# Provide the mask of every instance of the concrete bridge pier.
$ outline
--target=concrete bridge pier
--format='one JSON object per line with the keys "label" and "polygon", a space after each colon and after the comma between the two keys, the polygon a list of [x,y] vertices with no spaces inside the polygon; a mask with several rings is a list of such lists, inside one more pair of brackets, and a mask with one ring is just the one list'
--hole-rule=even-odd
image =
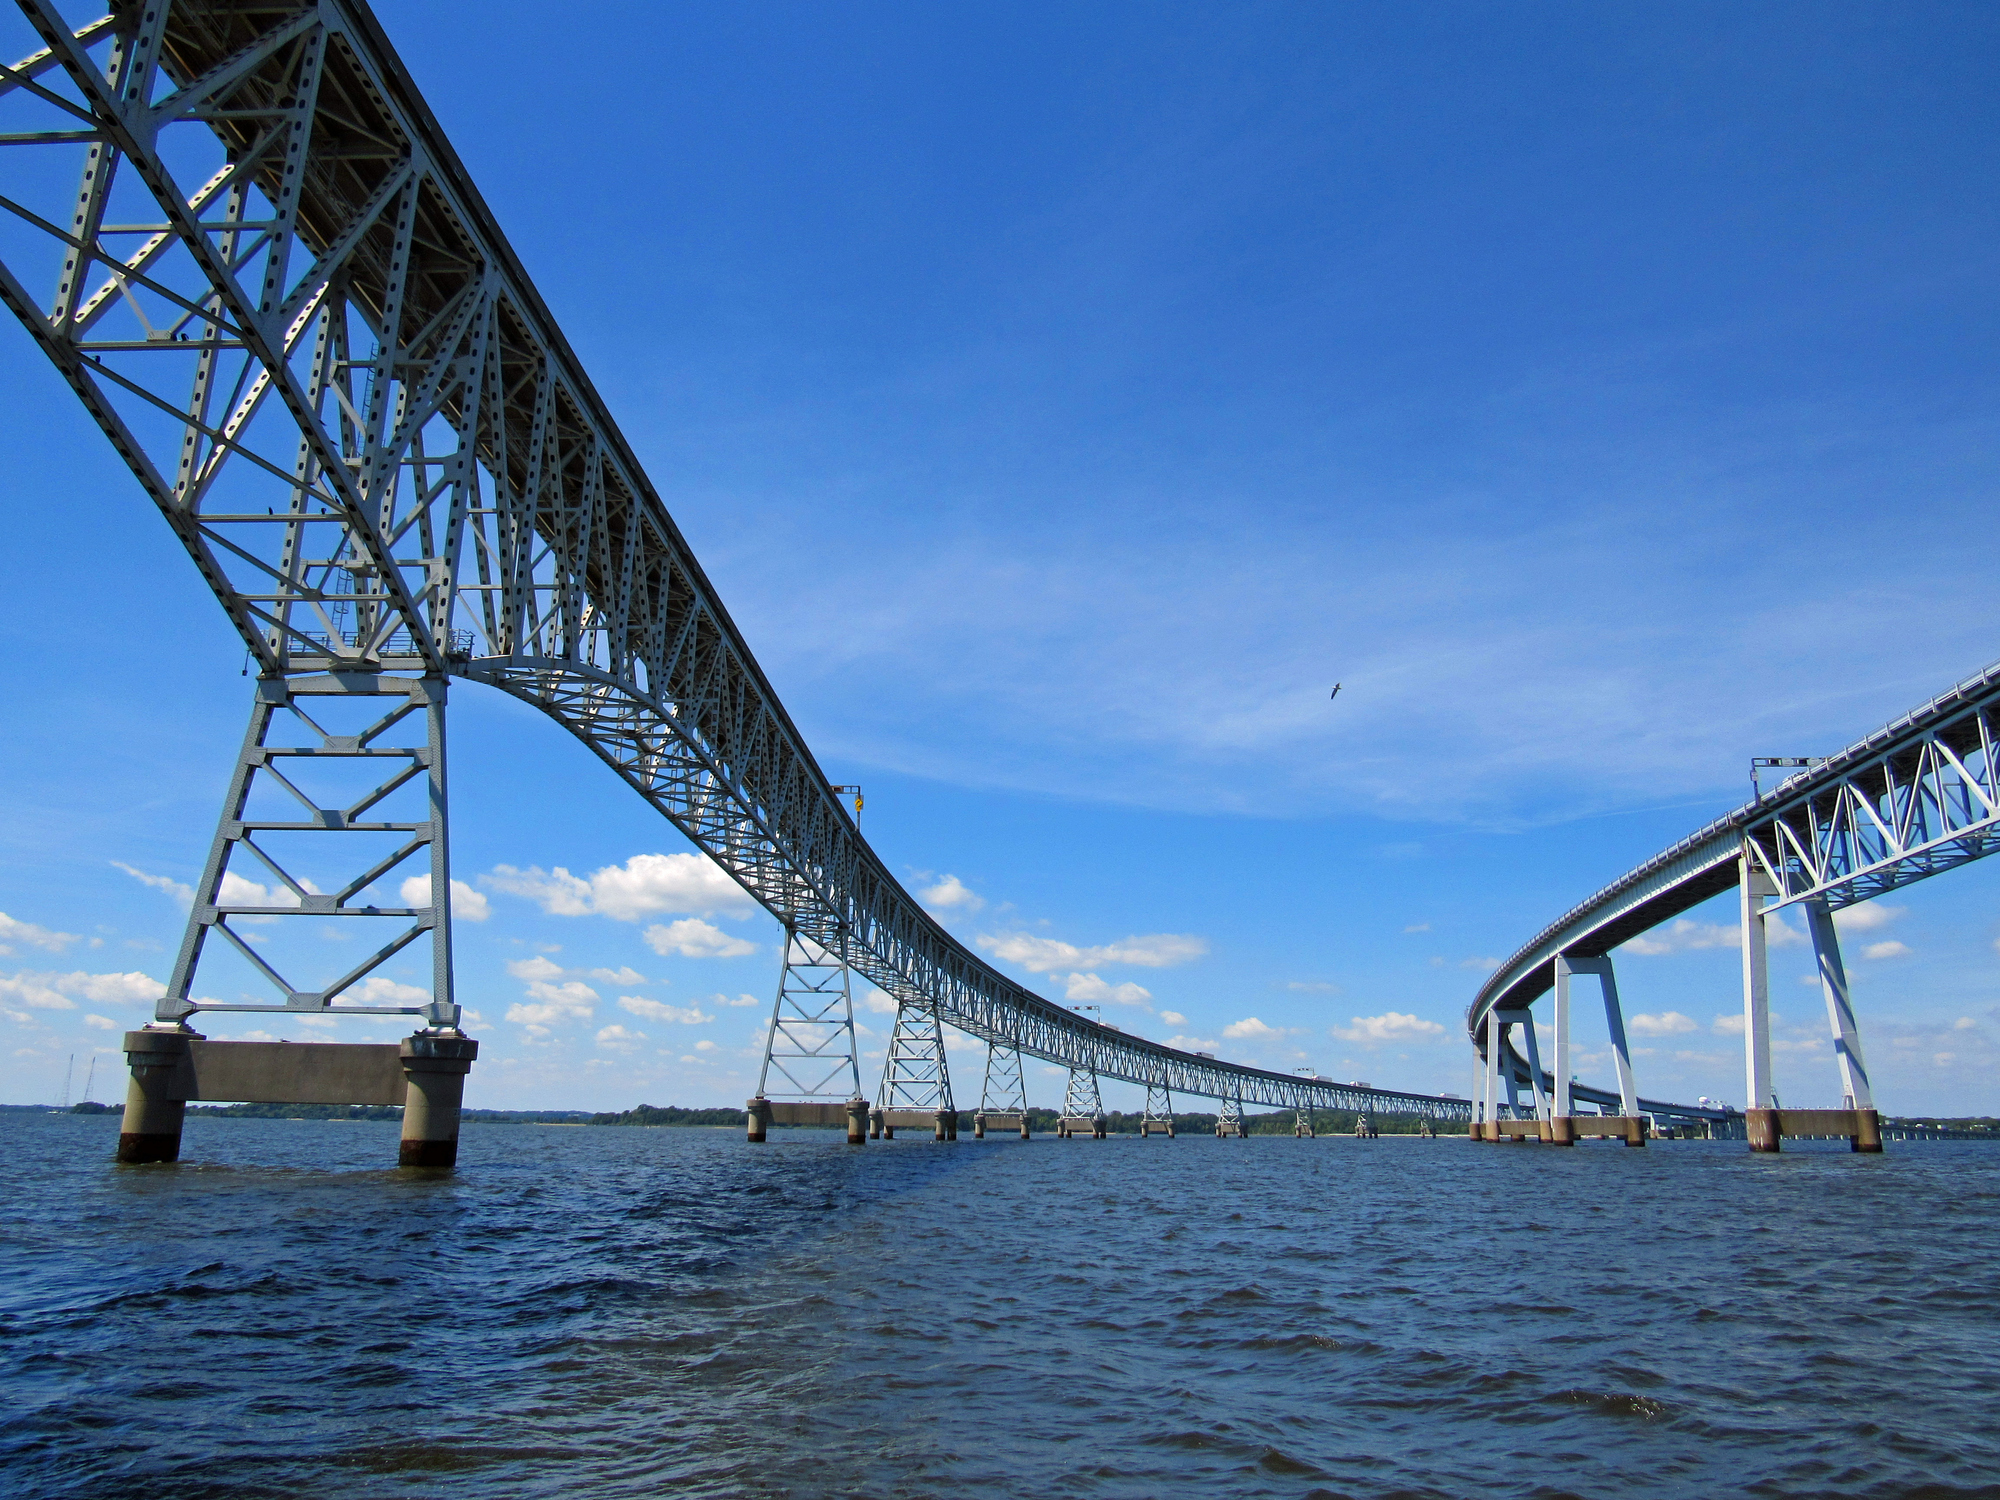
{"label": "concrete bridge pier", "polygon": [[460,1130],[463,1091],[467,1075],[477,1055],[478,1042],[453,1033],[420,1032],[404,1040],[399,1048],[406,1088],[398,1164],[405,1167],[448,1168],[455,1166]]}
{"label": "concrete bridge pier", "polygon": [[1882,1150],[1880,1119],[1874,1103],[1831,908],[1823,897],[1802,901],[1813,946],[1843,1090],[1841,1109],[1798,1110],[1781,1108],[1775,1092],[1771,1058],[1766,900],[1780,892],[1746,843],[1740,872],[1746,1048],[1746,1132],[1752,1152],[1777,1153],[1784,1137],[1846,1137],[1853,1152],[1878,1153]]}
{"label": "concrete bridge pier", "polygon": [[306,1104],[400,1105],[404,1109],[398,1165],[446,1169],[455,1165],[465,1079],[478,1052],[478,1043],[448,1026],[419,1031],[398,1044],[366,1044],[212,1041],[181,1024],[158,1023],[126,1034],[124,1045],[132,1075],[116,1159],[127,1164],[177,1161],[188,1101]]}
{"label": "concrete bridge pier", "polygon": [[1218,1138],[1244,1138],[1247,1134],[1243,1121],[1242,1104],[1240,1098],[1231,1097],[1220,1100],[1215,1132]]}
{"label": "concrete bridge pier", "polygon": [[[1614,965],[1609,954],[1585,955],[1558,953],[1553,960],[1554,980],[1552,1007],[1554,1054],[1554,1098],[1542,1139],[1553,1145],[1573,1145],[1580,1136],[1618,1134],[1628,1146],[1644,1146],[1649,1133],[1639,1108],[1630,1050],[1617,990]],[[1571,1054],[1571,981],[1577,975],[1591,975],[1599,981],[1620,1096],[1618,1129],[1607,1123],[1612,1117],[1586,1117],[1581,1125],[1574,1111]],[[1533,1050],[1532,1022],[1528,1023],[1532,1070],[1537,1080],[1537,1097],[1540,1102],[1538,1054]]]}
{"label": "concrete bridge pier", "polygon": [[134,1164],[178,1161],[188,1095],[184,1087],[177,1086],[186,1071],[191,1042],[206,1039],[183,1025],[161,1025],[126,1034],[125,1049],[131,1075],[117,1152],[118,1162]]}

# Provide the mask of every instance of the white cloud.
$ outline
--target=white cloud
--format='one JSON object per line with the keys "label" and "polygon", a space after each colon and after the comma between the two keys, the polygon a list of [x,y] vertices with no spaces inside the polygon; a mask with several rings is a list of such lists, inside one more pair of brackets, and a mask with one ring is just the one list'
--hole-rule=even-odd
{"label": "white cloud", "polygon": [[1220,1050],[1218,1040],[1187,1035],[1176,1035],[1166,1039],[1162,1045],[1182,1051],[1216,1053]]}
{"label": "white cloud", "polygon": [[977,912],[985,907],[986,901],[964,885],[956,875],[946,874],[935,884],[920,891],[919,898],[925,907],[934,912],[961,911],[969,914]]}
{"label": "white cloud", "polygon": [[121,1024],[111,1018],[93,1014],[87,1014],[84,1018],[85,1025],[93,1029],[114,1031],[121,1029]]}
{"label": "white cloud", "polygon": [[1291,981],[1286,983],[1286,989],[1294,992],[1333,995],[1341,992],[1341,987],[1331,982],[1321,981]]}
{"label": "white cloud", "polygon": [[708,1024],[714,1020],[714,1016],[703,1012],[697,1007],[682,1007],[636,996],[620,996],[618,1003],[620,1008],[632,1014],[654,1020],[686,1025]]}
{"label": "white cloud", "polygon": [[[22,944],[51,952],[59,952],[79,939],[76,935],[54,931],[31,923],[14,919],[0,911],[0,945]],[[12,952],[11,946],[0,946],[0,953]]]}
{"label": "white cloud", "polygon": [[1270,1026],[1253,1016],[1227,1025],[1223,1030],[1223,1036],[1233,1039],[1272,1039],[1281,1037],[1286,1034],[1283,1029]]}
{"label": "white cloud", "polygon": [[1186,1024],[1186,1017],[1180,1013],[1170,1010],[1160,1012],[1160,1019],[1169,1026],[1178,1026]]}
{"label": "white cloud", "polygon": [[1745,1019],[1742,1012],[1719,1014],[1711,1024],[1711,1029],[1715,1034],[1741,1036],[1745,1030]]}
{"label": "white cloud", "polygon": [[1841,933],[1879,930],[1903,915],[1908,909],[1874,900],[1843,908],[1834,913],[1835,926]]}
{"label": "white cloud", "polygon": [[1631,1030],[1641,1036],[1655,1037],[1689,1033],[1699,1029],[1698,1023],[1684,1014],[1671,1010],[1658,1014],[1638,1013],[1629,1018]]}
{"label": "white cloud", "polygon": [[1381,1015],[1368,1017],[1353,1016],[1351,1026],[1333,1028],[1330,1034],[1336,1038],[1367,1046],[1389,1043],[1404,1043],[1429,1041],[1444,1035],[1446,1028],[1439,1023],[1420,1018],[1414,1014],[1390,1011]]}
{"label": "white cloud", "polygon": [[150,1003],[159,999],[164,988],[161,982],[139,972],[94,974],[78,971],[66,973],[23,971],[0,977],[0,1000],[38,1010],[72,1010],[79,999],[95,1003]]}
{"label": "white cloud", "polygon": [[526,981],[554,981],[562,978],[568,971],[544,956],[537,955],[526,959],[509,961],[506,965],[507,972],[513,977]]}
{"label": "white cloud", "polygon": [[109,861],[113,866],[149,887],[166,893],[183,905],[191,905],[193,896],[192,887],[166,876],[151,874],[119,861]]}
{"label": "white cloud", "polygon": [[636,854],[623,864],[601,868],[585,880],[558,866],[548,873],[535,866],[524,870],[502,864],[480,879],[482,884],[507,893],[533,899],[552,915],[571,916],[597,914],[632,923],[652,915],[675,913],[745,915],[755,907],[749,895],[703,854]]}
{"label": "white cloud", "polygon": [[1501,962],[1499,958],[1475,956],[1460,960],[1458,964],[1459,968],[1476,972],[1489,973],[1499,969]]}
{"label": "white cloud", "polygon": [[758,1006],[765,1003],[758,998],[746,993],[740,993],[734,998],[718,992],[708,997],[709,1001],[719,1006],[737,1008]]}
{"label": "white cloud", "polygon": [[695,1042],[695,1052],[711,1052],[716,1050],[717,1044],[711,1040],[705,1039]]}
{"label": "white cloud", "polygon": [[1402,929],[1405,934],[1414,934],[1432,931],[1431,923],[1426,922],[1407,925]]}
{"label": "white cloud", "polygon": [[[1720,949],[1741,949],[1740,923],[1702,923],[1684,917],[1628,941],[1620,950],[1644,956],[1655,956],[1685,951]],[[1805,932],[1787,923],[1779,913],[1766,917],[1766,942],[1768,948],[1788,948],[1808,942]]]}
{"label": "white cloud", "polygon": [[705,921],[689,918],[662,925],[656,924],[645,929],[643,936],[649,947],[663,956],[677,955],[690,958],[727,958],[747,955],[756,951],[756,945],[729,935]]}
{"label": "white cloud", "polygon": [[591,1018],[598,993],[578,981],[568,981],[559,985],[543,980],[534,980],[527,985],[527,993],[533,1004],[515,1003],[506,1014],[505,1020],[546,1033],[546,1028],[565,1020]]}
{"label": "white cloud", "polygon": [[873,989],[863,999],[863,1005],[868,1012],[880,1015],[895,1015],[900,1007],[895,999],[879,989]]}
{"label": "white cloud", "polygon": [[1151,993],[1135,983],[1110,984],[1094,973],[1070,973],[1065,982],[1065,998],[1074,1002],[1107,1002],[1150,1009]]}
{"label": "white cloud", "polygon": [[[490,906],[486,896],[465,882],[453,878],[450,882],[451,917],[456,921],[483,922],[490,917]],[[407,907],[425,907],[430,901],[430,878],[426,875],[412,875],[400,884],[400,897]]]}
{"label": "white cloud", "polygon": [[376,974],[365,979],[341,993],[333,1004],[397,1005],[426,1004],[432,999],[431,993],[425,989],[393,980]]}
{"label": "white cloud", "polygon": [[630,1029],[620,1024],[613,1024],[599,1030],[596,1034],[596,1044],[600,1047],[627,1052],[637,1043],[646,1040],[646,1033]]}
{"label": "white cloud", "polygon": [[1881,960],[1909,956],[1914,950],[1904,943],[1895,939],[1866,945],[1861,954],[1864,960]]}
{"label": "white cloud", "polygon": [[1160,968],[1175,966],[1205,956],[1209,950],[1208,940],[1199,936],[1171,934],[1135,935],[1105,946],[1085,947],[1018,932],[1006,934],[984,934],[975,939],[976,945],[1004,961],[1016,963],[1036,974],[1062,969],[1081,970],[1115,964]]}

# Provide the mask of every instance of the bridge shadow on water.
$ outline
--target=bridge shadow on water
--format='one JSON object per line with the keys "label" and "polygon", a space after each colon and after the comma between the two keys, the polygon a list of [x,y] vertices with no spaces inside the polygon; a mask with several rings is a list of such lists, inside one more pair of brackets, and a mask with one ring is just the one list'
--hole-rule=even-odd
{"label": "bridge shadow on water", "polygon": [[40,1497],[485,1496],[2000,1496],[1993,1228],[2000,1213],[2000,1150],[1931,1143],[1869,1158],[1813,1149],[1756,1159],[1731,1142],[1546,1150],[1404,1140],[899,1141],[849,1149],[828,1132],[779,1132],[757,1149],[731,1131],[468,1126],[457,1175],[387,1172],[393,1124],[192,1120],[182,1167],[117,1169],[107,1163],[116,1118],[9,1115],[1,1171],[11,1230],[0,1249],[0,1491]]}

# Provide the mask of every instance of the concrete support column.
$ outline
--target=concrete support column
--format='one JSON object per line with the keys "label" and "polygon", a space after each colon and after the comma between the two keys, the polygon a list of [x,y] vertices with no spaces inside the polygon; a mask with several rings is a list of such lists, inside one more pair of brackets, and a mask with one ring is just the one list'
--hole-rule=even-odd
{"label": "concrete support column", "polygon": [[1879,1112],[1872,1108],[1863,1108],[1855,1111],[1856,1133],[1851,1139],[1851,1150],[1858,1153],[1881,1153],[1883,1149]]}
{"label": "concrete support column", "polygon": [[[1553,960],[1554,982],[1552,1005],[1552,1020],[1554,1031],[1554,1098],[1552,1118],[1567,1119],[1574,1114],[1571,1081],[1572,1066],[1570,1058],[1570,983],[1573,970],[1568,958],[1559,952]],[[1571,1135],[1560,1144],[1573,1144]]]}
{"label": "concrete support column", "polygon": [[883,1113],[880,1108],[873,1108],[868,1112],[869,1132],[871,1139],[882,1139],[884,1134],[884,1124]]}
{"label": "concrete support column", "polygon": [[1831,909],[1823,898],[1804,903],[1829,1019],[1830,1028],[1843,1083],[1844,1107],[1857,1110],[1873,1110],[1872,1094]]}
{"label": "concrete support column", "polygon": [[1621,1100],[1621,1111],[1628,1119],[1639,1115],[1637,1095],[1626,1032],[1611,959],[1608,954],[1595,959],[1596,971],[1600,981]]}
{"label": "concrete support column", "polygon": [[974,1138],[984,1140],[986,1133],[986,1116],[984,1112],[976,1112],[973,1117],[974,1133]]}
{"label": "concrete support column", "polygon": [[1523,1031],[1524,1050],[1528,1061],[1531,1091],[1536,1119],[1545,1121],[1549,1116],[1548,1102],[1541,1081],[1542,1071],[1538,1044],[1531,1009],[1508,1012],[1510,1023],[1520,1025]]}
{"label": "concrete support column", "polygon": [[1625,1117],[1624,1134],[1624,1144],[1628,1147],[1644,1147],[1647,1143],[1648,1123],[1645,1117],[1629,1114]]}
{"label": "concrete support column", "polygon": [[1776,1109],[1772,1078],[1766,926],[1761,904],[1765,897],[1777,894],[1776,885],[1755,863],[1747,847],[1740,859],[1740,910],[1744,988],[1746,1068],[1746,1116],[1752,1151],[1778,1151],[1779,1134],[1774,1116],[1760,1123],[1756,1116]]}
{"label": "concrete support column", "polygon": [[1487,1126],[1487,1139],[1498,1140],[1498,1134],[1493,1128],[1499,1117],[1500,1069],[1502,1030],[1497,1013],[1490,1008],[1487,1015],[1486,1064],[1484,1071],[1484,1115]]}
{"label": "concrete support column", "polygon": [[751,1143],[766,1143],[772,1113],[769,1103],[762,1095],[750,1098],[746,1103],[747,1123],[747,1140]]}
{"label": "concrete support column", "polygon": [[847,1127],[847,1144],[864,1145],[868,1139],[869,1121],[869,1107],[865,1099],[858,1097],[849,1100],[846,1105]]}
{"label": "concrete support column", "polygon": [[1780,1151],[1780,1129],[1778,1111],[1773,1108],[1759,1108],[1746,1109],[1746,1135],[1752,1152],[1776,1153]]}
{"label": "concrete support column", "polygon": [[950,1111],[940,1108],[935,1113],[935,1141],[942,1142],[955,1135],[955,1120]]}
{"label": "concrete support column", "polygon": [[1571,1146],[1575,1145],[1574,1120],[1572,1116],[1560,1114],[1552,1117],[1548,1123],[1549,1134],[1545,1138],[1550,1144],[1560,1146]]}
{"label": "concrete support column", "polygon": [[1027,1140],[1031,1138],[1031,1128],[1029,1116],[1025,1108],[1020,1113],[1020,1139]]}
{"label": "concrete support column", "polygon": [[409,1167],[451,1168],[455,1165],[460,1129],[462,1098],[465,1080],[478,1051],[478,1042],[455,1033],[420,1032],[404,1040],[400,1051],[408,1088],[405,1102],[398,1165]]}
{"label": "concrete support column", "polygon": [[189,1044],[203,1037],[179,1025],[163,1025],[125,1033],[125,1050],[131,1074],[116,1160],[123,1163],[173,1162],[178,1160],[186,1109]]}

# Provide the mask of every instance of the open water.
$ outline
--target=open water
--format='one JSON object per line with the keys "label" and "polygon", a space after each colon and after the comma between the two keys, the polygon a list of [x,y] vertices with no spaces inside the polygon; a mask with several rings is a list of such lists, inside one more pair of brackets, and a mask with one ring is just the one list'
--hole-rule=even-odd
{"label": "open water", "polygon": [[114,1168],[115,1117],[0,1115],[0,1493],[44,1500],[204,1500],[208,1497],[1276,1497],[2000,1496],[2000,1147],[1907,1143],[1876,1159],[1809,1147],[1762,1159],[1729,1142],[1552,1150],[1396,1139],[901,1141],[851,1149],[822,1132],[779,1132],[761,1149],[726,1131],[467,1126],[456,1176],[396,1173],[394,1125],[192,1119],[179,1167]]}

